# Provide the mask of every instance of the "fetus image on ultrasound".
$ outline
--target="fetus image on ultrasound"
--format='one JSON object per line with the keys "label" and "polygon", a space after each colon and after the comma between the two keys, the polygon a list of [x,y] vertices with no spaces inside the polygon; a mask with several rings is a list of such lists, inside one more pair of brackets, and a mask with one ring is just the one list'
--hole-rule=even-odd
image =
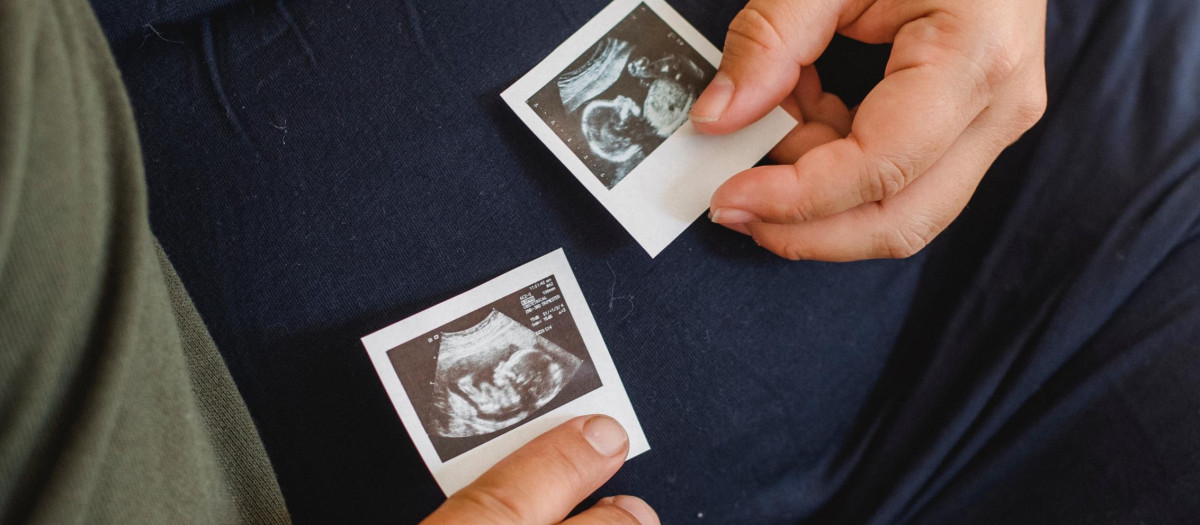
{"label": "fetus image on ultrasound", "polygon": [[524,419],[555,397],[578,370],[582,360],[566,352],[555,344],[493,309],[489,316],[475,326],[459,332],[442,334],[434,390],[435,404],[441,412],[434,429],[437,434],[446,437],[470,437],[494,432],[508,427]]}
{"label": "fetus image on ultrasound", "polygon": [[602,386],[599,376],[553,276],[547,277],[469,313],[388,352],[389,357],[434,447],[444,462]]}
{"label": "fetus image on ultrasound", "polygon": [[702,90],[715,73],[715,69],[673,31],[667,24],[645,5],[640,5],[558,76],[530,98],[527,103],[555,132],[606,187],[612,189],[673,133],[687,121],[687,114]]}

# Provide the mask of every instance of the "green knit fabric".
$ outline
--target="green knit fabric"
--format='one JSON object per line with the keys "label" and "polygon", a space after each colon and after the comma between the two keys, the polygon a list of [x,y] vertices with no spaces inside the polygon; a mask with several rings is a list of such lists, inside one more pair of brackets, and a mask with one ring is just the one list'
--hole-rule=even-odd
{"label": "green knit fabric", "polygon": [[225,366],[187,294],[150,233],[142,162],[130,107],[107,44],[85,0],[0,0],[0,523],[174,523],[285,522],[289,520],[273,471],[248,413]]}

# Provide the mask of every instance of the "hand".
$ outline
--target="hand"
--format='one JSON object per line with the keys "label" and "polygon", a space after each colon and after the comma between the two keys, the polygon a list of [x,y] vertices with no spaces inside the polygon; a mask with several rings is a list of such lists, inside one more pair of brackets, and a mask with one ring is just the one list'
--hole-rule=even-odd
{"label": "hand", "polygon": [[[1044,59],[1046,0],[1010,0],[992,3],[970,0],[751,0],[731,23],[719,72],[691,109],[691,119],[702,133],[728,133],[747,126],[780,104],[801,122],[772,152],[772,158],[783,165],[752,168],[731,178],[712,195],[711,220],[751,236],[766,249],[789,259],[847,260],[908,257],[918,252],[958,216],[997,155],[1039,120],[1046,106]],[[867,43],[894,43],[883,79],[853,111],[832,94],[824,93],[813,64],[836,32]]]}
{"label": "hand", "polygon": [[475,523],[501,525],[562,523],[572,525],[604,524],[659,525],[657,515],[643,500],[630,496],[616,496],[602,499],[589,509],[565,521],[564,517],[580,502],[607,481],[622,465],[628,452],[628,437],[618,422],[606,416],[584,416],[573,419],[538,437],[500,462],[473,483],[457,492],[423,522],[427,525]]}

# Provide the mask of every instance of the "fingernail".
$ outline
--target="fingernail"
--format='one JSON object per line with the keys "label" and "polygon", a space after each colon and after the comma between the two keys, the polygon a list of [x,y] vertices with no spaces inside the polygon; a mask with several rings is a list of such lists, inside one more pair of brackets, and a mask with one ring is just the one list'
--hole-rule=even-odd
{"label": "fingernail", "polygon": [[732,98],[734,86],[729,76],[722,71],[718,71],[709,85],[697,100],[690,111],[689,117],[692,121],[702,123],[713,122],[719,119],[725,111]]}
{"label": "fingernail", "polygon": [[582,431],[585,438],[594,449],[603,456],[610,457],[623,451],[628,439],[626,433],[620,424],[610,417],[604,416],[595,416],[587,421],[584,425]]}
{"label": "fingernail", "polygon": [[642,500],[635,497],[622,495],[612,498],[611,504],[624,510],[634,516],[641,525],[656,525],[660,523],[656,512],[646,503]]}
{"label": "fingernail", "polygon": [[734,208],[715,208],[710,213],[710,220],[715,223],[724,225],[743,224],[761,221],[758,217],[750,212]]}

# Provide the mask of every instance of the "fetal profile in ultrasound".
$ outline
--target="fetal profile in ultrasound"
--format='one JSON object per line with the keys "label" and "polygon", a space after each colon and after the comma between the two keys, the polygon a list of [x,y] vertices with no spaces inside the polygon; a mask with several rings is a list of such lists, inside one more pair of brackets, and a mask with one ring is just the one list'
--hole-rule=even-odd
{"label": "fetal profile in ultrasound", "polygon": [[438,454],[446,461],[602,385],[554,278],[548,277],[390,351],[389,356]]}
{"label": "fetal profile in ultrasound", "polygon": [[483,321],[463,331],[442,334],[435,377],[434,401],[441,416],[435,423],[435,434],[446,437],[468,437],[491,433],[508,427],[524,419],[555,397],[578,370],[582,360],[564,351],[557,345],[494,309]]}
{"label": "fetal profile in ultrasound", "polygon": [[648,7],[640,5],[549,83],[531,96],[527,103],[607,188],[612,189],[685,122],[689,111],[704,87],[713,77],[716,70]]}

